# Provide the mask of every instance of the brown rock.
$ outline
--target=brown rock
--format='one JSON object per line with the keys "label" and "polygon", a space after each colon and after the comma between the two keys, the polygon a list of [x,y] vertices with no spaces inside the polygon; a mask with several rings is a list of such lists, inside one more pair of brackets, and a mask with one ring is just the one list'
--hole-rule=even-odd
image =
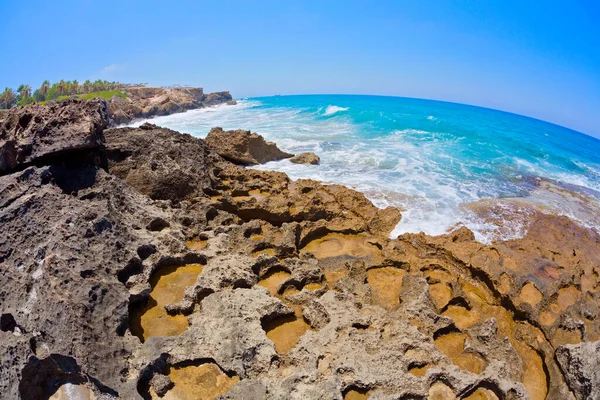
{"label": "brown rock", "polygon": [[223,160],[210,151],[203,140],[195,138],[189,135],[183,135],[170,130],[146,123],[138,128],[107,129],[104,134],[107,139],[106,151],[110,173],[124,180],[139,191],[153,199],[166,200],[178,200],[204,195],[203,189],[211,187],[214,176],[212,171],[214,164]]}
{"label": "brown rock", "polygon": [[208,93],[203,99],[204,104],[208,106],[214,105],[226,102],[232,100],[232,97],[229,91],[223,91],[222,92]]}
{"label": "brown rock", "polygon": [[97,149],[101,147],[103,143],[102,131],[106,126],[108,121],[107,112],[107,102],[97,99],[90,101],[70,100],[48,106],[36,105],[14,108],[10,110],[6,118],[0,126],[0,173],[4,173],[24,165],[32,164],[42,158],[62,156],[83,150]]}
{"label": "brown rock", "polygon": [[263,137],[250,131],[238,130],[225,131],[219,127],[211,129],[206,139],[206,143],[220,155],[227,160],[239,165],[254,165],[283,159],[293,157],[293,155],[282,151],[277,147],[275,143],[265,141]]}
{"label": "brown rock", "polygon": [[319,165],[320,163],[320,157],[314,153],[312,152],[305,152],[297,155],[291,158],[290,161],[293,163],[300,164],[304,164]]}
{"label": "brown rock", "polygon": [[229,92],[221,92],[206,94],[205,95],[202,88],[181,87],[171,88],[136,87],[126,88],[127,97],[114,96],[109,103],[110,126],[115,126],[128,123],[135,119],[148,118],[155,116],[167,115],[193,109],[224,103],[233,100]]}

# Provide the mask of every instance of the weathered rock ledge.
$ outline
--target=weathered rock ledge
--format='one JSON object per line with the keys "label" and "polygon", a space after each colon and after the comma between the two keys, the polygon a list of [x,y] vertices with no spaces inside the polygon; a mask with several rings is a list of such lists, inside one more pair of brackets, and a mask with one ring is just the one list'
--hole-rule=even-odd
{"label": "weathered rock ledge", "polygon": [[600,359],[600,237],[563,217],[538,215],[525,238],[487,246],[477,242],[466,227],[444,236],[405,234],[394,240],[387,237],[401,217],[397,209],[377,209],[362,194],[339,185],[326,185],[310,180],[291,181],[285,174],[244,168],[223,159],[205,141],[150,124],[137,128],[95,129],[98,114],[106,122],[105,103],[70,102],[57,105],[50,114],[40,108],[25,127],[18,122],[23,111],[14,111],[0,126],[0,154],[16,154],[17,163],[6,162],[0,177],[0,390],[5,399],[55,399],[68,390],[107,399],[211,398],[228,399],[459,399],[591,399],[600,397],[598,366]]}
{"label": "weathered rock ledge", "polygon": [[115,95],[109,102],[108,110],[110,119],[108,123],[112,126],[125,124],[137,119],[141,119],[150,118],[155,116],[168,115],[193,109],[211,106],[224,103],[233,104],[231,94],[227,91],[205,94],[202,88],[179,87],[175,88],[132,87],[126,89],[127,99]]}

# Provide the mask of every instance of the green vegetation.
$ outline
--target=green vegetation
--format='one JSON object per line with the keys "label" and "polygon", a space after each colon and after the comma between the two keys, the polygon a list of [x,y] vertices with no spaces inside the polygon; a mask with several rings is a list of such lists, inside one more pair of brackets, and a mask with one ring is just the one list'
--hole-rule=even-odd
{"label": "green vegetation", "polygon": [[10,88],[6,88],[4,92],[0,93],[0,108],[9,108],[33,103],[35,102],[44,104],[50,100],[61,101],[74,96],[78,98],[89,100],[97,97],[109,100],[115,95],[125,98],[126,94],[121,90],[133,85],[125,84],[100,80],[93,81],[87,80],[80,84],[77,80],[71,81],[60,80],[59,82],[52,84],[46,79],[41,86],[32,93],[32,89],[29,85],[23,84],[17,88],[16,92]]}
{"label": "green vegetation", "polygon": [[[58,102],[74,97],[85,100],[89,100],[95,98],[99,98],[107,100],[111,100],[114,95],[118,96],[122,98],[126,98],[128,96],[124,92],[117,90],[106,90],[108,91],[90,92],[92,93],[70,95],[60,96],[53,100]],[[39,104],[45,104],[49,101],[40,101]]]}

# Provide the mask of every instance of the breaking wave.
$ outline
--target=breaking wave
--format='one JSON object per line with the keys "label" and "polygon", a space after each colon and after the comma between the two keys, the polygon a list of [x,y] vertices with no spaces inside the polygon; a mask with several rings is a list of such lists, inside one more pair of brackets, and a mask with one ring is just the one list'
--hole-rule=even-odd
{"label": "breaking wave", "polygon": [[328,105],[323,114],[323,115],[328,116],[336,114],[336,113],[349,110],[349,107],[341,107],[334,105]]}
{"label": "breaking wave", "polygon": [[[268,163],[257,168],[285,172],[293,179],[308,178],[350,186],[362,192],[379,207],[394,206],[402,209],[402,219],[391,235],[409,232],[437,235],[464,225],[473,230],[478,240],[485,242],[515,238],[525,234],[527,216],[534,210],[569,216],[596,230],[600,224],[600,205],[600,141],[562,127],[523,117],[482,108],[424,100],[371,96],[312,95],[308,96],[283,96],[242,99],[235,106],[221,105],[153,119],[153,123],[203,138],[214,125],[229,129],[250,129],[277,143],[282,150],[294,153],[309,151],[317,153],[322,160],[319,166],[294,164],[286,160]],[[538,177],[553,182],[555,186],[533,184]],[[578,201],[584,195],[595,201]]]}

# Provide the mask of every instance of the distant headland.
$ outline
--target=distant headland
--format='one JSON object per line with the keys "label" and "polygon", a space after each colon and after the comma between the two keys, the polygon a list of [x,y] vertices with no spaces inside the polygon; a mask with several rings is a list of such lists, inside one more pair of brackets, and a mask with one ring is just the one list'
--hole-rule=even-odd
{"label": "distant headland", "polygon": [[142,118],[148,118],[160,115],[167,115],[192,109],[205,107],[223,103],[235,104],[230,93],[226,91],[205,94],[203,88],[191,87],[150,87],[143,83],[131,84],[101,80],[82,82],[61,80],[53,84],[46,80],[33,93],[30,85],[22,84],[15,90],[7,87],[0,95],[0,109],[9,109],[16,106],[23,106],[31,104],[46,104],[50,102],[59,102],[73,98],[87,100],[98,98],[106,100],[108,105],[110,124],[114,126],[128,123],[135,119]]}

